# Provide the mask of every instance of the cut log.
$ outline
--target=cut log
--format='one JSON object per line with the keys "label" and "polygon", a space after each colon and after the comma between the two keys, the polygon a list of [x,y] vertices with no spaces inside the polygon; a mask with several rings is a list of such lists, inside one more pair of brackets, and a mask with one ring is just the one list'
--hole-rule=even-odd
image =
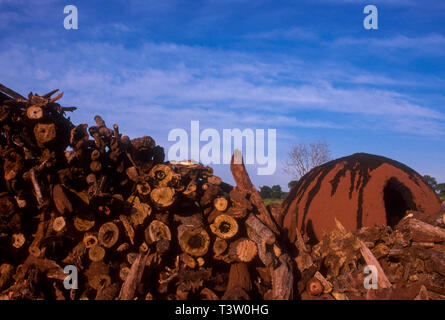
{"label": "cut log", "polygon": [[119,218],[120,222],[121,221],[124,228],[126,234],[129,239],[131,244],[134,244],[134,240],[135,232],[133,228],[130,223],[129,219],[124,215],[120,215]]}
{"label": "cut log", "polygon": [[106,248],[110,248],[114,246],[117,242],[119,238],[119,230],[117,226],[112,222],[107,222],[100,227],[98,235],[98,240],[100,245]]}
{"label": "cut log", "polygon": [[150,194],[151,190],[150,186],[149,184],[145,182],[145,183],[138,184],[137,187],[138,194],[142,196],[146,196]]}
{"label": "cut log", "polygon": [[439,227],[433,226],[429,224],[414,218],[406,218],[398,227],[408,231],[411,239],[417,242],[445,242],[445,229]]}
{"label": "cut log", "polygon": [[173,177],[173,172],[170,167],[164,164],[158,164],[152,168],[149,174],[150,178],[154,181],[154,184],[160,187],[165,187],[169,184]]}
{"label": "cut log", "polygon": [[173,189],[169,187],[157,187],[152,190],[150,194],[151,199],[156,206],[162,208],[166,208],[170,206],[174,203],[174,199],[175,193],[174,189]]}
{"label": "cut log", "polygon": [[95,220],[89,217],[82,217],[76,216],[74,219],[74,226],[78,231],[83,232],[87,231],[93,228],[95,224]]}
{"label": "cut log", "polygon": [[220,177],[212,175],[207,178],[207,182],[215,185],[221,185],[222,181],[222,179]]}
{"label": "cut log", "polygon": [[37,120],[42,118],[43,116],[43,111],[41,107],[37,106],[32,106],[28,108],[27,107],[26,113],[28,118],[33,120]]}
{"label": "cut log", "polygon": [[98,262],[102,260],[105,256],[105,252],[104,248],[99,245],[95,245],[89,249],[89,259],[94,262]]}
{"label": "cut log", "polygon": [[359,240],[361,246],[360,250],[368,266],[369,265],[374,265],[378,272],[377,277],[378,275],[378,284],[379,288],[389,288],[392,286],[391,283],[386,276],[383,270],[383,269],[378,261],[363,241]]}
{"label": "cut log", "polygon": [[306,287],[306,291],[312,296],[318,296],[322,294],[324,289],[322,284],[317,278],[313,277],[307,283]]}
{"label": "cut log", "polygon": [[[277,241],[275,236],[270,229],[263,224],[255,215],[251,214],[250,214],[246,221],[246,225],[253,230],[258,237],[260,243],[273,244]],[[255,242],[258,242],[253,239]]]}
{"label": "cut log", "polygon": [[241,192],[239,189],[235,188],[230,191],[229,196],[229,197],[231,201],[236,207],[244,209],[250,211],[253,209],[251,202],[246,198],[247,194],[247,192]]}
{"label": "cut log", "polygon": [[171,233],[169,227],[161,221],[157,220],[153,220],[147,228],[146,227],[145,234],[145,238],[147,242],[148,243],[152,243],[157,242],[162,240],[166,240],[170,241],[171,239]]}
{"label": "cut log", "polygon": [[329,293],[332,291],[333,287],[332,283],[330,283],[318,270],[313,277],[318,280],[322,284],[323,288],[323,293]]}
{"label": "cut log", "polygon": [[146,265],[148,254],[138,254],[135,261],[132,265],[129,273],[126,278],[126,279],[121,288],[119,295],[119,300],[133,300],[136,290],[142,278]]}
{"label": "cut log", "polygon": [[87,249],[91,248],[97,245],[98,243],[98,239],[96,235],[92,233],[86,233],[85,235],[84,233],[83,242],[84,244]]}
{"label": "cut log", "polygon": [[280,265],[272,271],[272,289],[273,299],[278,300],[293,300],[293,294],[294,278],[291,266],[291,261],[290,257],[286,254],[282,254],[279,259]]}
{"label": "cut log", "polygon": [[216,238],[213,245],[213,251],[216,256],[220,256],[221,255],[227,250],[228,246],[227,242],[223,239],[219,238]]}
{"label": "cut log", "polygon": [[202,256],[206,254],[209,248],[210,240],[208,233],[204,229],[200,228],[190,229],[183,232],[179,238],[179,243],[183,251],[193,256],[197,257]]}
{"label": "cut log", "polygon": [[4,263],[0,265],[0,291],[2,291],[9,283],[12,279],[14,268],[11,264],[5,263]]}
{"label": "cut log", "polygon": [[238,232],[239,227],[238,224],[235,219],[230,216],[223,214],[221,214],[216,217],[214,221],[210,226],[211,231],[216,235],[221,238],[224,239],[229,239],[234,237]]}
{"label": "cut log", "polygon": [[228,202],[226,198],[222,197],[219,197],[214,200],[214,206],[217,210],[222,212],[226,211],[226,210],[228,206]]}
{"label": "cut log", "polygon": [[17,249],[18,249],[22,248],[25,243],[26,239],[23,233],[12,234],[12,246]]}
{"label": "cut log", "polygon": [[107,287],[111,284],[111,278],[109,274],[110,271],[108,266],[102,261],[92,262],[89,267],[85,273],[86,277],[87,277],[89,286],[95,290],[99,290]]}
{"label": "cut log", "polygon": [[[239,150],[235,150],[234,154],[232,157],[230,168],[234,179],[236,182],[238,188],[242,191],[244,191],[250,194],[250,200],[257,209],[259,214],[258,217],[266,226],[276,234],[280,233],[276,225],[266,207],[263,202],[261,197],[258,191],[254,186],[251,181],[249,177],[243,162],[241,153]],[[235,160],[238,158],[241,159],[241,163],[237,164]]]}
{"label": "cut log", "polygon": [[34,127],[34,135],[36,140],[39,147],[44,148],[47,143],[53,141],[56,137],[56,127],[54,123],[47,124],[39,123]]}
{"label": "cut log", "polygon": [[247,238],[241,238],[237,240],[230,244],[229,255],[232,259],[233,259],[240,262],[249,262],[253,260],[253,259],[257,254],[257,246],[254,242]]}
{"label": "cut log", "polygon": [[227,288],[221,300],[250,300],[249,294],[252,289],[251,277],[246,263],[237,263],[231,264],[228,283]]}
{"label": "cut log", "polygon": [[298,250],[298,255],[295,259],[298,268],[301,273],[308,269],[313,265],[313,261],[309,252],[305,244],[302,236],[297,226],[296,231],[296,239],[295,244]]}
{"label": "cut log", "polygon": [[56,232],[60,232],[65,229],[66,223],[65,218],[62,216],[58,216],[60,217],[55,218],[52,225],[52,229]]}

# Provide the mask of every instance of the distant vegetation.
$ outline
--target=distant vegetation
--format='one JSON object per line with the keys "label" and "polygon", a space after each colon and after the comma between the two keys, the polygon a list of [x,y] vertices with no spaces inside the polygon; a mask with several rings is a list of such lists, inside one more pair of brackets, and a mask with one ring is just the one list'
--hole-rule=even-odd
{"label": "distant vegetation", "polygon": [[433,177],[428,175],[424,175],[423,178],[426,183],[431,186],[433,190],[435,190],[438,194],[442,201],[445,201],[445,183],[437,183],[437,182],[436,178]]}
{"label": "distant vegetation", "polygon": [[275,185],[271,187],[267,186],[261,186],[260,189],[260,194],[266,206],[267,205],[273,203],[281,203],[287,193],[282,191],[281,186],[279,185]]}

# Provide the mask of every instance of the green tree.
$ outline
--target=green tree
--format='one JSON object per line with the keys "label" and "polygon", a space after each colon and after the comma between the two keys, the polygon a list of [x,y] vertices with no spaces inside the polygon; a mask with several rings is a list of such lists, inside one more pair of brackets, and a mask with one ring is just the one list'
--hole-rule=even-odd
{"label": "green tree", "polygon": [[436,185],[436,189],[435,190],[443,197],[445,197],[445,183],[441,183]]}
{"label": "green tree", "polygon": [[273,198],[272,197],[272,189],[268,186],[264,186],[260,187],[260,194],[263,199]]}
{"label": "green tree", "polygon": [[271,197],[275,199],[281,199],[281,198],[283,194],[283,192],[280,185],[273,185],[271,189],[272,193]]}
{"label": "green tree", "polygon": [[299,182],[297,180],[293,180],[288,183],[288,188],[291,189]]}
{"label": "green tree", "polygon": [[423,178],[424,181],[429,185],[430,185],[433,190],[436,190],[437,182],[437,180],[433,177],[428,175],[424,175]]}

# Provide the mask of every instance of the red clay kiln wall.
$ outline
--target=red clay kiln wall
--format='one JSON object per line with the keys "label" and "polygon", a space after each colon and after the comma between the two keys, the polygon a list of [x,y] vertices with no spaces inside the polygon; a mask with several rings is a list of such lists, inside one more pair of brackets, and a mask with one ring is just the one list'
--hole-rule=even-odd
{"label": "red clay kiln wall", "polygon": [[290,192],[283,204],[283,209],[285,213],[284,227],[291,241],[295,241],[295,228],[299,228],[311,237],[312,243],[320,240],[324,232],[327,232],[335,228],[335,217],[349,230],[354,230],[363,226],[369,226],[375,223],[386,224],[386,212],[383,191],[389,179],[394,178],[410,190],[415,209],[430,214],[438,212],[440,208],[440,201],[435,193],[422,179],[420,175],[408,167],[396,161],[383,157],[361,153],[332,161],[314,169],[302,178]]}

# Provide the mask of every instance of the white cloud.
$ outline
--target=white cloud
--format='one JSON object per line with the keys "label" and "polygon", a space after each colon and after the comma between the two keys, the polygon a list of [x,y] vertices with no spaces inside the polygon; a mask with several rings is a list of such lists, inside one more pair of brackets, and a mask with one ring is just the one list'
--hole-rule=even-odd
{"label": "white cloud", "polygon": [[445,36],[438,34],[431,34],[429,35],[414,37],[409,37],[404,35],[400,35],[384,38],[379,38],[375,37],[371,38],[357,38],[345,37],[334,40],[332,44],[339,46],[366,46],[366,50],[380,50],[383,48],[390,50],[397,50],[416,49],[422,48],[422,53],[428,52],[438,55],[445,55]]}
{"label": "white cloud", "polygon": [[[341,71],[339,77],[355,86],[335,86],[331,78],[339,75],[336,68],[329,71],[313,68],[307,71],[307,65],[299,60],[283,62],[279,59],[271,61],[247,54],[233,51],[223,51],[165,43],[161,44],[148,43],[138,48],[131,49],[99,43],[78,43],[68,46],[59,45],[42,50],[22,44],[12,44],[0,53],[0,67],[4,70],[3,81],[8,85],[25,94],[30,90],[45,92],[55,88],[66,90],[65,102],[87,108],[89,112],[100,112],[108,109],[114,114],[125,112],[131,116],[143,114],[153,106],[158,106],[151,114],[162,112],[162,117],[167,118],[170,126],[177,127],[181,120],[171,115],[180,114],[182,119],[191,119],[196,116],[209,123],[216,123],[215,119],[220,119],[219,124],[243,123],[252,126],[264,126],[340,128],[346,125],[323,120],[321,115],[349,115],[363,118],[347,126],[359,128],[369,123],[378,128],[416,134],[428,132],[432,134],[442,134],[441,123],[445,116],[441,112],[421,105],[408,95],[392,90],[366,86],[378,82],[392,82],[384,75]],[[298,112],[316,112],[321,116],[313,115],[309,118],[298,119]],[[428,122],[428,130],[420,130],[416,123],[424,123]],[[291,80],[283,83],[283,79]]]}

